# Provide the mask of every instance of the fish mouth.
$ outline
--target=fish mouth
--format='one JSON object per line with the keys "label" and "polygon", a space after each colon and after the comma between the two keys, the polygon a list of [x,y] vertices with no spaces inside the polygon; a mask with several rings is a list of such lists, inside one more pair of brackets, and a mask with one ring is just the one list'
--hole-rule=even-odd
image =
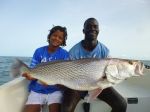
{"label": "fish mouth", "polygon": [[140,63],[136,64],[135,71],[135,76],[139,76],[140,74],[140,76],[144,75],[143,72],[144,68],[144,64],[142,63],[138,64]]}

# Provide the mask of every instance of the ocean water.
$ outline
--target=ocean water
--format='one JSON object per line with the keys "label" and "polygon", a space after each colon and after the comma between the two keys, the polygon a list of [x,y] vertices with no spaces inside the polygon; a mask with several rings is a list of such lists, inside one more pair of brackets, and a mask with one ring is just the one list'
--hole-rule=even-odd
{"label": "ocean water", "polygon": [[30,64],[31,58],[29,57],[12,57],[4,56],[0,56],[0,85],[1,85],[9,81],[13,80],[13,79],[10,75],[10,68],[12,64],[15,60],[16,58],[20,59],[28,65]]}
{"label": "ocean water", "polygon": [[[0,85],[1,85],[9,81],[10,81],[14,79],[10,76],[10,71],[9,73],[10,69],[10,68],[15,59],[18,58],[20,59],[28,65],[30,64],[31,58],[32,57],[12,57],[4,56],[0,56]],[[150,65],[150,60],[141,60],[145,63],[143,64]]]}

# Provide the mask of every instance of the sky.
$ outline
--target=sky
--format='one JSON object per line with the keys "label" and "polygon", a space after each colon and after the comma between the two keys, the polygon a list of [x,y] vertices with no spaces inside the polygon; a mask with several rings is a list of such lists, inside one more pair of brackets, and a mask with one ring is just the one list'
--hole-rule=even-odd
{"label": "sky", "polygon": [[98,36],[98,40],[107,46],[110,50],[110,55],[115,58],[124,58],[141,59],[150,60],[150,0],[0,0],[0,56],[27,56],[32,57],[33,54],[36,48],[43,46],[48,45],[47,40],[47,36],[50,30],[53,26],[59,25],[67,27],[68,34],[67,45],[64,49],[68,50],[74,45],[83,39],[84,39],[83,29],[83,25],[86,19],[92,17],[96,18],[99,22],[100,32]]}

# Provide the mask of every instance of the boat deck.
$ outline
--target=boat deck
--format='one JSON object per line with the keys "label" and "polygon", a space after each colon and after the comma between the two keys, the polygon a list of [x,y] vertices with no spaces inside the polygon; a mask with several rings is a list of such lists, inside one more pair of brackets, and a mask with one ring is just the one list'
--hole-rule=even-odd
{"label": "boat deck", "polygon": [[[131,78],[123,82],[115,87],[120,94],[125,97],[128,103],[127,112],[150,112],[150,107],[149,109],[150,103],[150,73],[147,73],[147,75],[140,77]],[[28,81],[25,79],[21,77],[12,81],[1,86],[0,87],[0,112],[10,112],[8,111],[15,112],[21,112],[22,109],[24,105],[28,94],[27,89]],[[97,100],[91,102],[91,107],[90,112],[109,112],[111,111],[111,107],[104,102],[97,99]],[[81,100],[77,106],[76,111],[74,112],[83,112],[82,105],[82,104],[84,101],[85,100]],[[46,108],[44,108],[43,112],[48,112]]]}

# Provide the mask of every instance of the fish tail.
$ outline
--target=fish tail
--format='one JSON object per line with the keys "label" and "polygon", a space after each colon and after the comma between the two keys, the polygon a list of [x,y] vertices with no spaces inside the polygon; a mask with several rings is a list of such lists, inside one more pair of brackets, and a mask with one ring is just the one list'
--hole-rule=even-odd
{"label": "fish tail", "polygon": [[28,73],[30,71],[28,66],[20,60],[18,59],[16,59],[14,63],[12,65],[10,69],[10,75],[14,78],[21,76],[21,74],[26,73]]}

